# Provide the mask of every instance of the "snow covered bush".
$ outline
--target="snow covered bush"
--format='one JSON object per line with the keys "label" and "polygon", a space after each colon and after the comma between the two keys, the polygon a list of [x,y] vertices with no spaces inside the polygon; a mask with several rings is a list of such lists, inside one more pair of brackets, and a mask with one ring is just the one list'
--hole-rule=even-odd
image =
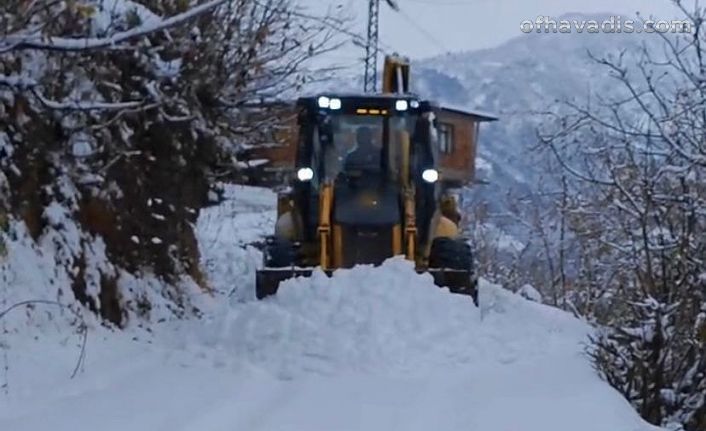
{"label": "snow covered bush", "polygon": [[524,284],[516,293],[524,298],[534,302],[541,303],[543,302],[543,298],[540,292],[530,284]]}
{"label": "snow covered bush", "polygon": [[703,316],[695,322],[684,321],[695,312],[685,309],[681,303],[663,304],[651,297],[628,305],[628,318],[615,322],[613,327],[605,327],[594,338],[590,353],[600,374],[634,404],[643,417],[652,423],[665,425],[672,429],[702,430],[706,422],[706,361]]}
{"label": "snow covered bush", "polygon": [[600,95],[587,106],[570,103],[572,113],[548,124],[542,135],[543,142],[557,157],[576,193],[565,210],[571,235],[575,239],[578,273],[572,293],[584,303],[583,310],[604,329],[594,338],[590,353],[600,374],[634,404],[644,418],[653,423],[693,431],[706,429],[706,344],[704,318],[706,307],[706,287],[702,275],[706,270],[706,85],[704,78],[706,63],[704,10],[691,12],[679,4],[698,31],[688,37],[676,38],[671,35],[662,35],[664,48],[656,52],[645,46],[637,55],[640,60],[637,67],[628,66],[622,57],[595,58],[630,96]]}
{"label": "snow covered bush", "polygon": [[330,45],[330,21],[304,16],[290,0],[87,0],[46,2],[11,0],[0,3],[0,167],[6,183],[0,205],[39,245],[51,238],[57,266],[71,275],[71,296],[112,323],[123,325],[131,315],[150,317],[155,297],[165,298],[173,313],[193,313],[188,294],[195,286],[208,291],[208,285],[199,268],[198,248],[193,229],[200,208],[208,204],[208,193],[214,178],[231,169],[237,148],[276,124],[277,118],[258,125],[244,119],[243,107],[281,95],[307,80],[310,73],[306,61]]}

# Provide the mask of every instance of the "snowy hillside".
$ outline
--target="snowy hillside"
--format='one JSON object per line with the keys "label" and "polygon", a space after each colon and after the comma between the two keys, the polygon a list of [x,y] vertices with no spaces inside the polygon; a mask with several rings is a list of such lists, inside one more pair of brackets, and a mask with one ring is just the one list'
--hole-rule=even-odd
{"label": "snowy hillside", "polygon": [[[493,49],[447,54],[417,62],[413,66],[415,91],[429,98],[467,109],[480,109],[498,114],[501,121],[483,126],[479,151],[479,179],[490,183],[477,189],[476,193],[492,204],[498,205],[498,197],[510,190],[523,194],[536,190],[540,175],[535,154],[536,129],[541,120],[540,113],[555,111],[559,108],[559,101],[573,101],[582,105],[598,94],[609,97],[619,95],[621,90],[607,72],[590,59],[589,53],[599,58],[610,55],[617,56],[621,51],[637,48],[643,43],[659,43],[659,38],[636,34],[584,33],[559,34],[549,33],[531,33],[521,35]],[[560,17],[564,19],[594,19],[600,22],[609,16],[581,16],[574,14]],[[624,57],[627,64],[634,62],[629,53]]]}
{"label": "snowy hillside", "polygon": [[319,274],[309,280],[287,281],[278,297],[259,302],[252,300],[252,281],[247,279],[256,261],[256,251],[245,246],[270,231],[274,197],[257,189],[239,187],[228,190],[228,201],[204,214],[198,226],[200,244],[220,251],[203,251],[209,279],[223,290],[202,301],[205,314],[201,320],[166,322],[153,326],[149,332],[135,328],[116,333],[98,327],[90,330],[80,371],[74,380],[69,377],[81,352],[81,337],[45,332],[36,338],[8,335],[1,346],[6,355],[0,398],[0,429],[18,431],[97,429],[108,431],[315,430],[402,430],[645,431],[655,429],[642,422],[626,401],[596,376],[582,350],[589,327],[564,312],[525,300],[497,286],[481,282],[481,309],[475,308],[468,297],[452,295],[434,286],[430,277],[416,274],[406,261],[393,259],[380,268],[364,267],[336,273],[331,280]]}

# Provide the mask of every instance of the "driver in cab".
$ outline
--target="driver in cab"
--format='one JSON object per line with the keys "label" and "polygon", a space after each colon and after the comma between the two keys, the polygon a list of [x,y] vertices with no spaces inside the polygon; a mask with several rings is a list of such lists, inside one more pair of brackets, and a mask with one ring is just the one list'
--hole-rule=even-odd
{"label": "driver in cab", "polygon": [[377,138],[381,135],[378,131],[377,134],[372,127],[362,126],[357,129],[356,134],[356,146],[346,157],[344,170],[348,171],[373,170],[379,170],[381,161],[381,145]]}

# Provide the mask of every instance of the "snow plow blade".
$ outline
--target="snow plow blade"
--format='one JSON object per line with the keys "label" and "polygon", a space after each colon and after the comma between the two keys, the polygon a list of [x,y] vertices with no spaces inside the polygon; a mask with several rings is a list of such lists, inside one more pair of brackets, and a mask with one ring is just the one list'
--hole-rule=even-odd
{"label": "snow plow blade", "polygon": [[[430,273],[432,276],[436,285],[440,287],[446,287],[453,293],[471,296],[477,305],[477,281],[473,275],[467,271],[462,270],[440,269],[430,269],[426,270],[418,270],[419,273]],[[275,269],[265,269],[256,272],[256,293],[257,299],[263,299],[269,296],[276,294],[282,282],[289,279],[299,277],[309,277],[313,273],[314,269],[282,268]],[[330,277],[334,271],[328,269],[325,273]]]}

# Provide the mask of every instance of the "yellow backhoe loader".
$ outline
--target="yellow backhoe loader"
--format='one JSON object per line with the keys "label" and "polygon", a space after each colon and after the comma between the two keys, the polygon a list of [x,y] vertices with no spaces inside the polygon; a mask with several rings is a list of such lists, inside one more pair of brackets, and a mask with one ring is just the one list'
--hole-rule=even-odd
{"label": "yellow backhoe loader", "polygon": [[459,234],[458,214],[453,200],[443,199],[438,162],[437,124],[434,117],[438,107],[409,93],[409,62],[398,57],[387,57],[385,63],[382,94],[323,94],[298,99],[298,138],[295,177],[289,191],[280,195],[274,235],[267,240],[264,252],[264,268],[257,272],[256,292],[259,299],[275,294],[282,281],[296,276],[309,276],[317,267],[329,274],[334,270],[362,264],[376,265],[393,256],[402,255],[414,262],[418,271],[431,273],[437,285],[448,287],[452,292],[476,296],[476,280],[470,246]]}

